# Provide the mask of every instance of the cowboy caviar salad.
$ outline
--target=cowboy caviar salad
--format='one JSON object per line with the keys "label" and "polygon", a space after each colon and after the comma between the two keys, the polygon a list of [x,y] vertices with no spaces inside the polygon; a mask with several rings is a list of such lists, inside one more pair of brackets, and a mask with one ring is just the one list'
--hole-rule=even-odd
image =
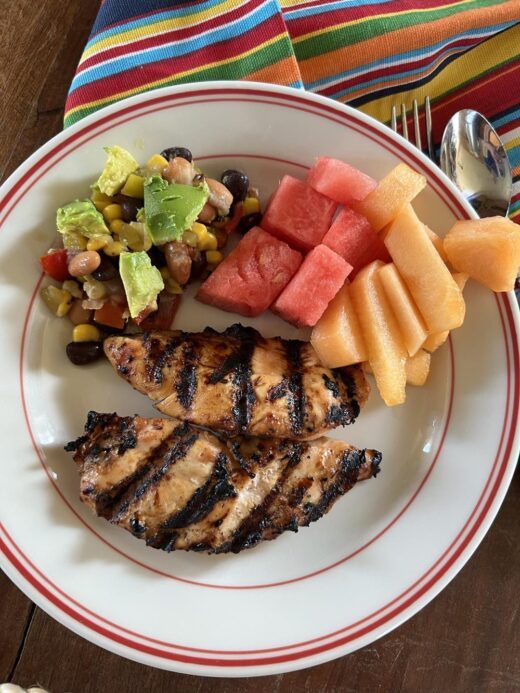
{"label": "cowboy caviar salad", "polygon": [[107,160],[101,175],[91,187],[91,197],[72,201],[59,208],[56,215],[57,241],[39,260],[43,271],[57,283],[49,284],[41,290],[42,299],[56,316],[69,318],[71,325],[71,340],[66,349],[69,360],[78,365],[90,363],[102,355],[102,340],[109,333],[131,329],[168,329],[171,325],[186,285],[194,279],[205,279],[223,259],[222,251],[234,230],[243,233],[260,222],[261,213],[257,190],[250,186],[248,175],[230,168],[222,173],[220,180],[207,177],[194,162],[191,152],[183,147],[172,147],[153,155],[143,167],[123,148],[116,145],[105,148]]}

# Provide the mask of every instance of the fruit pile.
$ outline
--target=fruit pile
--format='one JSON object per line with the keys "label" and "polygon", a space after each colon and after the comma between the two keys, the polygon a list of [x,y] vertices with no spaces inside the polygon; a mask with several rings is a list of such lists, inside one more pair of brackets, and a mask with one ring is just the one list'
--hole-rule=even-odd
{"label": "fruit pile", "polygon": [[311,342],[325,365],[337,367],[363,362],[374,375],[383,400],[390,406],[404,403],[406,384],[423,385],[427,378],[430,366],[430,354],[445,342],[450,331],[463,325],[465,306],[462,294],[467,278],[472,277],[493,291],[507,291],[513,289],[520,258],[520,228],[512,222],[500,217],[482,220],[456,222],[443,240],[422,223],[409,202],[427,185],[425,179],[401,163],[392,171],[360,202],[354,205],[354,211],[364,217],[383,242],[389,257],[373,260],[355,273],[331,302],[313,329]]}
{"label": "fruit pile", "polygon": [[406,384],[423,385],[429,372],[430,354],[447,340],[449,332],[463,324],[465,309],[462,291],[469,276],[495,291],[512,291],[520,261],[520,227],[504,218],[457,222],[443,239],[422,223],[410,203],[426,185],[426,178],[402,163],[387,174],[379,183],[346,163],[321,156],[310,170],[306,182],[285,175],[271,198],[259,227],[252,228],[200,288],[196,298],[222,309],[253,317],[269,309],[297,327],[313,326],[311,341],[324,365],[337,368],[363,362],[374,375],[380,394],[388,406],[404,403]]}

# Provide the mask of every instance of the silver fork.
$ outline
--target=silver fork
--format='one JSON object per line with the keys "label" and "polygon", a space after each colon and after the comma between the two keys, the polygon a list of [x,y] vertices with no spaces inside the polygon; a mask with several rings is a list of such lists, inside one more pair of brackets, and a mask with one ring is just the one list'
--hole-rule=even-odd
{"label": "silver fork", "polygon": [[[427,150],[428,155],[431,160],[436,162],[435,153],[433,143],[431,109],[429,96],[426,96],[424,102]],[[413,107],[413,119],[415,146],[422,151],[422,143],[419,116],[419,108],[417,100],[415,98],[412,105]],[[408,131],[406,106],[403,102],[400,107],[401,123],[401,135],[408,141],[410,141]],[[391,127],[394,132],[399,132],[397,118],[397,109],[394,104],[391,111]]]}

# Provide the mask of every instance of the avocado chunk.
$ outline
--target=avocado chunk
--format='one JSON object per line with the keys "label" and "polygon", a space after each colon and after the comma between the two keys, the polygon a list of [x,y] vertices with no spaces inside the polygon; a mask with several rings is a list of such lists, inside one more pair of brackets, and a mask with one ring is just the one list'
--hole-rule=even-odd
{"label": "avocado chunk", "polygon": [[83,199],[70,202],[57,210],[57,227],[59,232],[63,234],[81,234],[88,238],[94,238],[110,233],[102,214],[96,208],[92,201],[88,199]]}
{"label": "avocado chunk", "polygon": [[123,284],[131,317],[136,318],[143,310],[152,305],[156,306],[157,295],[165,287],[159,269],[152,265],[149,257],[145,251],[140,252],[123,252],[119,258],[119,271]]}
{"label": "avocado chunk", "polygon": [[181,239],[183,232],[191,228],[205,204],[209,196],[209,189],[205,181],[202,185],[194,186],[175,183],[170,184],[159,176],[153,176],[145,180],[144,191],[144,209],[146,224],[154,244],[159,245],[172,241]]}
{"label": "avocado chunk", "polygon": [[138,169],[139,164],[127,150],[117,145],[109,147],[105,147],[104,151],[109,155],[104,168],[94,187],[98,188],[102,193],[111,196],[119,192],[126,182],[130,174],[134,173]]}

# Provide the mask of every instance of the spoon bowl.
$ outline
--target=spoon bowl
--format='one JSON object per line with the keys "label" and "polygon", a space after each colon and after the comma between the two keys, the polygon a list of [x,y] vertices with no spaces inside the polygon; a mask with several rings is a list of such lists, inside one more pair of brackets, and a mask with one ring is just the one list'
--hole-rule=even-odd
{"label": "spoon bowl", "polygon": [[510,163],[506,151],[495,129],[483,115],[471,109],[464,109],[454,114],[448,123],[443,134],[440,151],[440,164],[443,171],[455,184],[481,217],[498,216],[507,216],[512,192],[512,176]]}

